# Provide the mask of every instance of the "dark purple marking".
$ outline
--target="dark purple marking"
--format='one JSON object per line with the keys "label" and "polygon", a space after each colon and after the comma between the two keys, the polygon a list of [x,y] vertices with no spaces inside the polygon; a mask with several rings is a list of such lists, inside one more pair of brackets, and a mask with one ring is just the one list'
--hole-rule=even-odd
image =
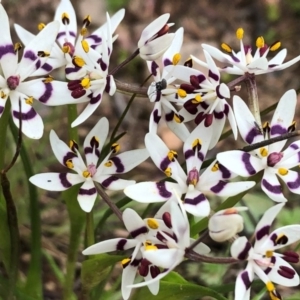
{"label": "dark purple marking", "polygon": [[281,125],[275,125],[273,126],[272,126],[270,131],[271,135],[281,135],[287,133],[287,129],[282,127]]}
{"label": "dark purple marking", "polygon": [[116,250],[122,251],[125,250],[124,247],[126,245],[127,241],[126,239],[123,239],[119,240],[116,246]]}
{"label": "dark purple marking", "polygon": [[215,110],[214,109],[213,114],[216,119],[223,119],[224,115],[223,111],[218,112]]}
{"label": "dark purple marking", "polygon": [[73,185],[67,180],[67,174],[69,173],[59,173],[59,178],[63,187],[68,188],[69,188]]}
{"label": "dark purple marking", "polygon": [[14,109],[13,114],[13,115],[15,118],[20,119],[20,118],[24,121],[26,121],[34,119],[37,114],[35,110],[32,108],[26,113],[21,113],[21,115],[19,111],[15,111]]}
{"label": "dark purple marking", "polygon": [[[66,35],[66,32],[64,31],[60,32],[59,32],[56,38],[57,39],[58,39]],[[68,34],[74,37],[76,37],[76,33],[72,31],[67,32],[70,33]]]}
{"label": "dark purple marking", "polygon": [[151,66],[150,70],[151,68],[151,73],[153,76],[157,76],[157,71],[159,67],[157,63],[154,61],[152,61]]}
{"label": "dark purple marking", "polygon": [[41,67],[41,63],[40,59],[38,59],[35,64],[35,66],[36,70],[40,68]]}
{"label": "dark purple marking", "polygon": [[93,96],[93,94],[90,94],[89,96],[90,100],[90,104],[95,104],[99,102],[100,102],[101,98],[101,94],[100,93],[96,95],[98,96]]}
{"label": "dark purple marking", "polygon": [[117,155],[116,157],[113,157],[109,159],[114,163],[114,164],[116,167],[116,173],[123,173],[125,170],[125,168],[121,160]]}
{"label": "dark purple marking", "polygon": [[294,278],[294,277],[296,273],[294,270],[286,266],[280,266],[278,270],[277,269],[278,274],[286,278],[290,279]]}
{"label": "dark purple marking", "polygon": [[164,66],[173,65],[172,61],[170,59],[166,58],[163,62],[163,64]]}
{"label": "dark purple marking", "polygon": [[4,107],[2,106],[0,106],[0,115],[3,113],[4,109]]}
{"label": "dark purple marking", "polygon": [[161,118],[161,115],[158,114],[158,109],[155,109],[153,112],[153,118],[155,123],[158,124]]}
{"label": "dark purple marking", "polygon": [[247,241],[244,248],[240,253],[237,258],[240,260],[244,260],[247,259],[248,255],[249,252],[252,247],[250,243]]}
{"label": "dark purple marking", "polygon": [[215,193],[218,193],[224,189],[224,187],[228,184],[224,181],[219,181],[215,186],[211,187],[211,189],[210,190]]}
{"label": "dark purple marking", "polygon": [[250,280],[249,275],[247,271],[245,271],[241,274],[241,278],[245,286],[245,287],[247,291],[250,287],[252,282]]}
{"label": "dark purple marking", "polygon": [[44,63],[42,66],[42,69],[48,72],[52,71],[53,67],[49,64],[48,63]]}
{"label": "dark purple marking", "polygon": [[165,113],[165,120],[168,122],[172,121],[174,117],[174,113],[175,114],[172,110],[170,113]]}
{"label": "dark purple marking", "polygon": [[195,88],[194,86],[189,84],[183,83],[181,84],[180,85],[180,89],[184,90],[185,91],[189,94],[194,92]]}
{"label": "dark purple marking", "polygon": [[234,62],[238,62],[239,64],[240,60],[237,58],[239,57],[237,57],[232,54],[231,56]]}
{"label": "dark purple marking", "polygon": [[173,194],[166,189],[166,185],[165,182],[158,182],[157,181],[156,186],[158,190],[159,195],[164,198],[170,198],[172,195]]}
{"label": "dark purple marking", "polygon": [[192,157],[194,157],[195,153],[192,149],[188,149],[190,150],[187,150],[184,154],[186,160]]}
{"label": "dark purple marking", "polygon": [[210,70],[209,69],[208,75],[209,77],[213,79],[213,80],[218,82],[219,80],[219,75],[214,73]]}
{"label": "dark purple marking", "polygon": [[102,38],[97,35],[93,34],[92,35],[88,35],[90,36],[86,37],[92,39],[95,44],[100,44],[102,42]]}
{"label": "dark purple marking", "polygon": [[108,66],[102,59],[101,57],[100,59],[98,59],[97,63],[98,63],[102,71],[106,71],[108,67]]}
{"label": "dark purple marking", "polygon": [[160,165],[160,169],[164,172],[168,167],[171,163],[170,159],[166,156],[161,162]]}
{"label": "dark purple marking", "polygon": [[258,127],[257,129],[254,125],[254,127],[252,127],[250,131],[247,134],[245,138],[245,140],[248,144],[252,144],[254,139],[256,136],[260,136],[262,135],[258,129]]}
{"label": "dark purple marking", "polygon": [[280,185],[273,185],[269,183],[266,179],[263,179],[262,181],[262,185],[269,191],[272,193],[276,194],[280,194],[282,193],[282,189]]}
{"label": "dark purple marking", "polygon": [[115,176],[111,176],[109,177],[103,181],[101,183],[102,186],[106,188],[108,188],[111,183],[118,180],[119,179]]}
{"label": "dark purple marking", "polygon": [[9,53],[14,54],[15,54],[14,49],[14,48],[13,44],[7,44],[9,45],[1,46],[0,47],[0,58],[1,60],[3,56]]}
{"label": "dark purple marking", "polygon": [[298,189],[300,186],[300,175],[297,171],[297,179],[296,177],[295,181],[289,182],[287,182],[287,186],[292,190],[294,189]]}
{"label": "dark purple marking", "polygon": [[298,145],[295,143],[293,143],[288,146],[295,150],[299,149]]}
{"label": "dark purple marking", "polygon": [[231,172],[223,165],[219,163],[218,164],[219,170],[222,174],[222,178],[225,179],[229,179],[231,176]]}
{"label": "dark purple marking", "polygon": [[36,54],[32,51],[31,50],[27,50],[24,54],[24,58],[27,58],[33,61],[34,61],[38,58]]}
{"label": "dark purple marking", "polygon": [[270,225],[265,225],[256,232],[256,240],[258,241],[262,239],[263,237],[268,236],[270,228]]}
{"label": "dark purple marking", "polygon": [[93,150],[95,148],[91,147],[88,147],[84,148],[84,151],[85,155],[94,153],[95,152],[96,156],[98,157],[100,156],[100,152],[99,149],[96,148],[95,151]]}
{"label": "dark purple marking", "polygon": [[45,90],[43,94],[38,100],[43,103],[47,103],[47,101],[51,98],[53,90],[53,87],[51,83],[43,83],[44,85]]}
{"label": "dark purple marking", "polygon": [[299,261],[299,256],[296,252],[290,251],[286,251],[282,254],[285,256],[281,257],[286,261],[290,263],[298,263]]}
{"label": "dark purple marking", "polygon": [[136,238],[138,236],[142,234],[144,234],[148,233],[148,228],[146,226],[142,226],[142,227],[136,229],[130,232],[130,233],[132,237],[132,238]]}
{"label": "dark purple marking", "polygon": [[185,204],[197,205],[206,200],[207,202],[206,196],[205,198],[204,194],[200,193],[202,194],[200,194],[194,198],[185,198],[184,201]]}
{"label": "dark purple marking", "polygon": [[71,73],[76,72],[81,69],[80,67],[76,66],[72,67],[67,67],[65,68],[65,72],[67,75]]}
{"label": "dark purple marking", "polygon": [[76,157],[78,156],[73,152],[67,152],[67,153],[63,158],[63,163],[66,167],[68,165],[66,164],[68,160],[72,160],[75,156]]}
{"label": "dark purple marking", "polygon": [[197,114],[198,111],[197,106],[200,104],[196,103],[198,104],[192,102],[192,100],[188,100],[188,101],[183,104],[185,105],[183,105],[186,110],[191,114],[193,115]]}
{"label": "dark purple marking", "polygon": [[111,80],[112,76],[108,76],[106,77],[106,81],[105,92],[108,93],[109,93],[111,88]]}
{"label": "dark purple marking", "polygon": [[95,194],[96,194],[97,190],[96,192],[96,188],[86,189],[80,188],[79,190],[79,194],[82,195],[86,195],[91,196]]}
{"label": "dark purple marking", "polygon": [[246,169],[249,174],[249,175],[253,175],[256,174],[256,171],[251,164],[250,159],[251,155],[248,153],[244,152],[242,155],[242,161],[244,164]]}

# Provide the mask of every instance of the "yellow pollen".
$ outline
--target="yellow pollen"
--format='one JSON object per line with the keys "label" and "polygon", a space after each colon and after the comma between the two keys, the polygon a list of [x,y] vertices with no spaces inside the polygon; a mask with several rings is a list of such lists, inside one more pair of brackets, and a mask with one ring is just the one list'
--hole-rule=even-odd
{"label": "yellow pollen", "polygon": [[83,78],[81,81],[81,86],[86,89],[90,87],[90,79],[88,78]]}
{"label": "yellow pollen", "polygon": [[91,17],[92,16],[88,15],[84,18],[83,22],[84,26],[88,27],[90,25],[91,21]]}
{"label": "yellow pollen", "polygon": [[113,164],[114,163],[110,160],[108,161],[104,164],[104,166],[109,167],[111,167]]}
{"label": "yellow pollen", "polygon": [[264,47],[265,43],[264,42],[264,38],[261,36],[257,38],[256,43],[256,47],[259,48],[260,48]]}
{"label": "yellow pollen", "polygon": [[71,159],[70,159],[66,161],[66,166],[71,169],[75,168],[74,167],[73,163]]}
{"label": "yellow pollen", "polygon": [[47,76],[47,77],[43,79],[44,84],[45,83],[49,83],[53,81],[53,77],[50,75]]}
{"label": "yellow pollen", "polygon": [[202,98],[200,94],[197,94],[193,100],[192,98],[192,102],[193,104],[197,104],[201,102],[202,100]]}
{"label": "yellow pollen", "polygon": [[83,67],[85,65],[85,61],[80,57],[78,56],[74,56],[73,60],[72,61],[75,66],[79,67]]}
{"label": "yellow pollen", "polygon": [[179,117],[181,116],[175,113],[173,119],[176,123],[182,123],[183,122],[183,118],[181,117]]}
{"label": "yellow pollen", "polygon": [[187,94],[185,90],[181,89],[178,89],[177,92],[179,97],[181,98],[185,98]]}
{"label": "yellow pollen", "polygon": [[87,41],[86,40],[82,40],[81,43],[82,47],[86,54],[87,53],[89,52],[89,45]]}
{"label": "yellow pollen", "polygon": [[259,149],[260,154],[262,157],[266,157],[268,154],[268,150],[264,147],[263,147]]}
{"label": "yellow pollen", "polygon": [[192,144],[192,148],[194,149],[195,147],[203,145],[202,144],[202,143],[200,139],[195,139]]}
{"label": "yellow pollen", "polygon": [[69,143],[69,147],[72,151],[76,153],[75,149],[76,150],[77,149],[78,150],[79,149],[78,145],[75,140],[70,140]]}
{"label": "yellow pollen", "polygon": [[244,32],[243,28],[238,28],[236,32],[236,36],[238,40],[239,40],[243,39],[244,33]]}
{"label": "yellow pollen", "polygon": [[38,26],[37,26],[39,31],[41,31],[46,25],[43,23],[39,23]]}
{"label": "yellow pollen", "polygon": [[232,53],[232,49],[228,44],[224,43],[222,43],[221,46],[221,48],[225,51],[229,53]]}
{"label": "yellow pollen", "polygon": [[170,177],[172,175],[172,171],[170,167],[169,167],[165,169],[164,172],[167,177]]}
{"label": "yellow pollen", "polygon": [[25,99],[25,103],[31,105],[33,104],[33,97],[31,96]]}
{"label": "yellow pollen", "polygon": [[111,150],[114,152],[112,153],[116,153],[120,151],[120,145],[117,143],[113,143],[111,147]]}
{"label": "yellow pollen", "polygon": [[62,18],[62,23],[66,25],[67,24],[69,24],[70,20],[69,16],[65,11],[62,15],[61,20]]}
{"label": "yellow pollen", "polygon": [[22,44],[18,42],[16,44],[15,42],[14,48],[15,53],[16,52],[22,49]]}
{"label": "yellow pollen", "polygon": [[70,48],[71,50],[70,46],[66,45],[62,47],[63,54],[64,52],[65,54],[70,52]]}
{"label": "yellow pollen", "polygon": [[155,219],[151,218],[147,220],[147,224],[149,228],[150,227],[152,229],[157,229],[159,228],[159,224]]}
{"label": "yellow pollen", "polygon": [[146,245],[144,247],[146,251],[149,250],[157,250],[157,247],[155,245],[151,244],[152,245],[148,244],[144,244]]}
{"label": "yellow pollen", "polygon": [[38,53],[37,53],[39,57],[49,57],[50,56],[50,52],[44,51],[38,51]]}
{"label": "yellow pollen", "polygon": [[88,30],[86,30],[88,29],[84,27],[84,29],[83,27],[80,31],[80,33],[82,36],[86,35]]}
{"label": "yellow pollen", "polygon": [[86,170],[87,171],[83,171],[82,175],[84,175],[82,176],[86,178],[91,177],[91,173],[90,172]]}
{"label": "yellow pollen", "polygon": [[269,250],[267,251],[266,251],[265,255],[267,258],[271,258],[273,255],[273,251]]}
{"label": "yellow pollen", "polygon": [[266,287],[269,292],[271,292],[275,290],[275,288],[272,282],[270,282],[270,281],[266,283]]}
{"label": "yellow pollen", "polygon": [[288,169],[284,168],[279,168],[278,171],[279,174],[283,176],[287,175],[288,173]]}
{"label": "yellow pollen", "polygon": [[122,266],[126,265],[132,260],[130,258],[126,258],[121,261]]}
{"label": "yellow pollen", "polygon": [[174,161],[175,158],[177,158],[177,152],[173,150],[170,150],[167,155],[167,156],[170,161]]}
{"label": "yellow pollen", "polygon": [[281,46],[281,42],[279,41],[278,41],[274,43],[270,46],[270,51],[274,51],[278,50]]}
{"label": "yellow pollen", "polygon": [[7,97],[7,93],[6,95],[2,90],[0,96],[3,100],[4,99]]}
{"label": "yellow pollen", "polygon": [[173,57],[172,61],[173,65],[177,65],[179,62],[181,58],[181,54],[180,53],[176,53]]}
{"label": "yellow pollen", "polygon": [[212,172],[215,172],[219,170],[219,168],[218,163],[215,163],[211,169]]}

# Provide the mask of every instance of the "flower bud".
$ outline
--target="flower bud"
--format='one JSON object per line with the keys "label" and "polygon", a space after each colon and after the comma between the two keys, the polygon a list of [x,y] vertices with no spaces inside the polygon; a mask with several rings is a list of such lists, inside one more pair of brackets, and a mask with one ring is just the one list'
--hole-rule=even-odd
{"label": "flower bud", "polygon": [[222,242],[226,241],[230,239],[243,230],[243,218],[238,213],[238,212],[247,210],[247,207],[236,207],[238,208],[233,207],[228,209],[222,210],[214,214],[209,220],[208,227],[210,236],[214,241],[218,242]]}

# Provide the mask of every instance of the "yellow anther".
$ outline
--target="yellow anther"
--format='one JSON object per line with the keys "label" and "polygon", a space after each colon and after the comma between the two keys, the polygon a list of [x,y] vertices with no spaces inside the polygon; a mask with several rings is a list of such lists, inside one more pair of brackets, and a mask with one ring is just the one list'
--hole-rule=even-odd
{"label": "yellow anther", "polygon": [[173,117],[173,120],[177,123],[182,123],[184,119],[183,117],[178,114],[175,113]]}
{"label": "yellow anther", "polygon": [[6,95],[1,89],[1,93],[0,96],[3,100],[4,99],[7,97],[7,93]]}
{"label": "yellow anther", "polygon": [[83,67],[85,65],[85,61],[80,57],[78,56],[74,56],[72,60],[72,62],[75,66],[79,67]]}
{"label": "yellow anther", "polygon": [[197,147],[201,148],[202,143],[200,139],[195,139],[192,144],[192,147],[193,149]]}
{"label": "yellow anther", "polygon": [[108,160],[104,165],[107,167],[111,167],[113,164],[114,163],[110,160]]}
{"label": "yellow anther", "polygon": [[224,43],[222,43],[221,46],[221,48],[225,51],[229,53],[232,53],[232,49],[228,44]]}
{"label": "yellow anther", "polygon": [[273,43],[270,47],[270,51],[274,51],[278,50],[281,46],[281,42],[279,41],[277,41]]}
{"label": "yellow anther", "polygon": [[122,260],[121,263],[123,267],[129,264],[131,260],[130,258],[126,258]]}
{"label": "yellow anther", "polygon": [[270,281],[266,283],[266,287],[269,292],[273,292],[271,291],[275,290],[275,288],[272,282],[271,283]]}
{"label": "yellow anther", "polygon": [[81,86],[86,89],[90,87],[90,79],[88,78],[83,78],[81,81]]}
{"label": "yellow anther", "polygon": [[268,259],[269,258],[273,257],[273,254],[274,252],[270,250],[269,250],[267,251],[266,251],[265,255]]}
{"label": "yellow anther", "polygon": [[43,23],[39,23],[38,26],[37,26],[39,31],[40,31],[44,28],[45,28],[46,25]]}
{"label": "yellow anther", "polygon": [[49,83],[53,81],[53,77],[50,75],[47,76],[47,77],[43,79],[44,84],[45,83]]}
{"label": "yellow anther", "polygon": [[177,158],[177,156],[178,156],[176,151],[172,150],[170,150],[167,155],[167,156],[170,161],[175,161],[173,160]]}
{"label": "yellow anther", "polygon": [[244,32],[243,28],[238,28],[236,32],[236,36],[238,40],[239,40],[243,39],[244,33]]}
{"label": "yellow anther", "polygon": [[70,52],[70,48],[71,49],[69,45],[64,45],[62,48],[63,53],[65,53],[65,54]]}
{"label": "yellow anther", "polygon": [[279,168],[278,171],[279,174],[283,176],[287,175],[288,173],[288,169],[284,168]]}
{"label": "yellow anther", "polygon": [[150,217],[147,221],[148,228],[149,227],[152,229],[157,229],[159,228],[159,224],[155,219],[151,218]]}
{"label": "yellow anther", "polygon": [[87,53],[89,52],[89,45],[87,41],[86,40],[82,40],[81,43],[82,47],[86,54]]}
{"label": "yellow anther", "polygon": [[181,54],[180,53],[176,53],[173,57],[172,61],[173,65],[177,65],[179,62],[181,58]]}
{"label": "yellow anther", "polygon": [[74,140],[70,140],[69,143],[69,147],[72,151],[76,153],[76,150],[80,149],[79,148],[77,142]]}
{"label": "yellow anther", "polygon": [[31,96],[25,99],[25,103],[31,105],[33,104],[33,97]]}
{"label": "yellow anther", "polygon": [[39,57],[49,57],[50,56],[50,52],[44,51],[38,51],[38,53],[37,53]]}
{"label": "yellow anther", "polygon": [[262,127],[263,127],[264,132],[265,131],[269,129],[270,129],[269,122],[265,122]]}
{"label": "yellow anther", "polygon": [[215,172],[219,170],[219,166],[218,163],[215,163],[211,169],[212,172]]}
{"label": "yellow anther", "polygon": [[84,175],[82,176],[86,178],[91,177],[91,173],[89,171],[85,170],[86,171],[83,171],[82,175]]}
{"label": "yellow anther", "polygon": [[116,153],[120,151],[120,145],[117,143],[113,143],[111,147],[111,150],[114,152],[112,153]]}
{"label": "yellow anther", "polygon": [[92,16],[88,15],[84,18],[83,23],[83,24],[86,28],[87,27],[90,25],[91,21],[91,17]]}
{"label": "yellow anther", "polygon": [[17,42],[16,44],[15,42],[14,48],[15,53],[16,52],[22,49],[23,47],[21,43]]}
{"label": "yellow anther", "polygon": [[197,94],[193,100],[192,98],[192,102],[193,104],[197,104],[201,102],[202,100],[202,98],[200,94]]}
{"label": "yellow anther", "polygon": [[170,167],[169,167],[165,169],[164,172],[167,177],[170,177],[172,175],[172,171]]}
{"label": "yellow anther", "polygon": [[268,150],[264,147],[263,147],[259,149],[260,154],[263,158],[264,157],[268,156]]}
{"label": "yellow anther", "polygon": [[85,27],[80,30],[80,35],[85,36],[86,35],[88,31],[87,28],[85,28]]}
{"label": "yellow anther", "polygon": [[65,12],[62,14],[61,20],[62,18],[62,23],[66,25],[70,23],[70,19],[68,14]]}
{"label": "yellow anther", "polygon": [[289,127],[288,128],[288,132],[292,132],[296,130],[297,125],[296,121],[293,121]]}
{"label": "yellow anther", "polygon": [[280,244],[281,245],[285,245],[288,241],[288,237],[284,234],[279,234],[276,239],[275,241],[276,245]]}
{"label": "yellow anther", "polygon": [[261,36],[257,38],[256,43],[256,47],[259,48],[260,48],[264,47],[265,43],[264,42],[264,38]]}
{"label": "yellow anther", "polygon": [[151,244],[145,244],[144,247],[146,251],[149,250],[157,250],[157,247],[155,245]]}
{"label": "yellow anther", "polygon": [[66,166],[71,169],[75,168],[74,167],[74,165],[71,159],[70,159],[66,161]]}
{"label": "yellow anther", "polygon": [[178,89],[177,92],[179,97],[181,98],[185,98],[187,94],[185,90],[181,89]]}

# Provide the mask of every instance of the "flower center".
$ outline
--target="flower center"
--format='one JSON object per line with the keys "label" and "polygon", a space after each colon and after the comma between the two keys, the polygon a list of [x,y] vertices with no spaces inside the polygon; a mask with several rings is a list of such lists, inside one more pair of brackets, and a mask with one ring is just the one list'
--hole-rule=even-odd
{"label": "flower center", "polygon": [[274,167],[282,158],[283,157],[283,153],[279,152],[278,154],[278,152],[274,152],[270,154],[267,158],[267,165],[271,167]]}
{"label": "flower center", "polygon": [[188,185],[192,184],[195,187],[199,180],[199,173],[197,169],[195,168],[193,168],[189,173],[187,179],[187,183]]}
{"label": "flower center", "polygon": [[18,87],[20,80],[19,76],[10,76],[7,80],[7,85],[10,90],[14,90]]}
{"label": "flower center", "polygon": [[92,178],[96,173],[97,171],[96,165],[94,165],[93,163],[87,166],[89,167],[87,169],[88,171],[91,175]]}

